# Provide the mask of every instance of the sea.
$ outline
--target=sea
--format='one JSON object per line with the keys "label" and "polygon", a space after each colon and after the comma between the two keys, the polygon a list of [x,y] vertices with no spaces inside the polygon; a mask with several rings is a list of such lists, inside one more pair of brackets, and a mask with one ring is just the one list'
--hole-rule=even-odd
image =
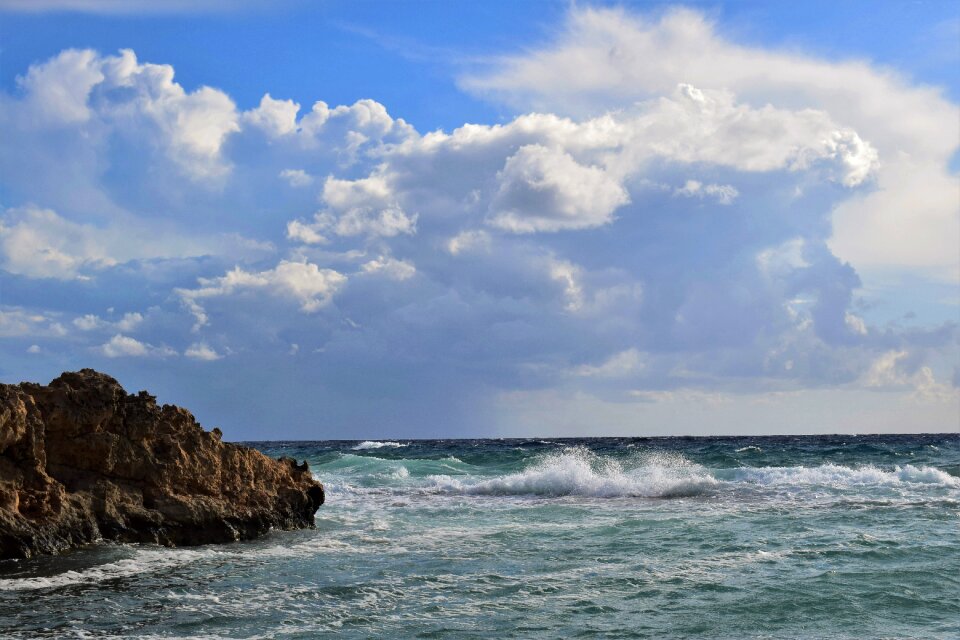
{"label": "sea", "polygon": [[960,433],[935,435],[342,441],[245,443],[271,455],[306,459],[328,493],[313,530],[273,533],[257,541],[189,548],[101,543],[55,557],[0,562],[0,638],[514,638],[893,638],[960,639]]}

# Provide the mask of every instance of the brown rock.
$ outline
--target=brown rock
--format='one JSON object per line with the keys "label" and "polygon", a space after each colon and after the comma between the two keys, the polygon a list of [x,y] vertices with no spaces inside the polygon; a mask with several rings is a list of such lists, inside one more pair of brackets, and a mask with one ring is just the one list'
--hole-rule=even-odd
{"label": "brown rock", "polygon": [[115,379],[90,369],[64,373],[47,386],[30,383],[0,386],[0,559],[53,553],[102,538],[126,542],[152,542],[167,545],[193,545],[255,538],[271,529],[292,529],[314,526],[314,513],[324,500],[323,486],[312,478],[306,463],[299,465],[291,458],[272,459],[257,451],[221,441],[220,429],[206,433],[187,410],[171,405],[158,406],[146,391],[129,396]]}

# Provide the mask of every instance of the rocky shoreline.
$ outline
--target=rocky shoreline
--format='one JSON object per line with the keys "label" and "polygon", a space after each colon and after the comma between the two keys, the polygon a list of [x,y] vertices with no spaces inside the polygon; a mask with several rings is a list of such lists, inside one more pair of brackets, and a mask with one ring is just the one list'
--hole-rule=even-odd
{"label": "rocky shoreline", "polygon": [[101,539],[124,542],[149,542],[172,546],[228,542],[257,537],[272,529],[294,529],[314,526],[314,514],[324,500],[323,486],[314,480],[305,462],[300,466],[291,457],[274,460],[255,450],[221,441],[220,430],[205,431],[187,410],[173,405],[159,405],[145,390],[130,396],[113,377],[88,369],[63,374],[46,386],[32,383],[0,384],[0,560],[54,553]]}

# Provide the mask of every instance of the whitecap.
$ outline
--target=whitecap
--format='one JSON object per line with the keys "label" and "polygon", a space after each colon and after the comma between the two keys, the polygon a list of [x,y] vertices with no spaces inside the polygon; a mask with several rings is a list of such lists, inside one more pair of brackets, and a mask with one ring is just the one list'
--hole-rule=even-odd
{"label": "whitecap", "polygon": [[354,450],[367,450],[385,448],[396,448],[408,446],[408,445],[392,441],[364,441],[351,448]]}
{"label": "whitecap", "polygon": [[641,457],[635,466],[624,467],[619,461],[599,456],[582,447],[547,456],[522,471],[487,479],[465,478],[438,475],[427,477],[436,492],[472,495],[527,495],[551,497],[561,496],[608,497],[677,497],[699,495],[718,483],[702,466],[691,463],[681,456],[666,454],[654,454]]}
{"label": "whitecap", "polygon": [[960,479],[934,467],[925,466],[919,467],[912,465],[897,466],[890,470],[884,470],[872,465],[867,465],[855,468],[829,463],[813,467],[796,466],[792,467],[747,467],[733,470],[733,480],[768,486],[792,486],[817,485],[838,488],[858,486],[869,486],[934,485],[951,488],[960,488]]}

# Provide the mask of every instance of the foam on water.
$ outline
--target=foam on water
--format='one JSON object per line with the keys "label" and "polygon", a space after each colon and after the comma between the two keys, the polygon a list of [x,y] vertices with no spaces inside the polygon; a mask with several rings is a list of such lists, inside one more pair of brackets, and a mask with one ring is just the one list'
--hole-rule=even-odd
{"label": "foam on water", "polygon": [[[960,436],[940,436],[632,439],[411,442],[404,448],[380,445],[354,450],[359,441],[269,444],[269,454],[305,457],[328,491],[314,530],[274,533],[257,541],[187,549],[168,549],[145,545],[97,545],[60,557],[0,563],[0,637],[21,640],[43,637],[145,638],[471,637],[555,638],[589,634],[599,637],[691,637],[720,640],[738,637],[956,639],[960,557],[956,532],[960,506]],[[659,500],[679,495],[697,499]]]}
{"label": "foam on water", "polygon": [[522,471],[488,479],[462,479],[445,475],[431,476],[432,484],[438,491],[476,495],[494,495],[581,496],[592,497],[677,497],[698,495],[715,486],[717,482],[706,470],[680,456],[663,454],[642,456],[638,464],[627,466],[616,460],[596,455],[583,447],[548,456]]}
{"label": "foam on water", "polygon": [[934,485],[955,489],[960,488],[960,479],[941,470],[927,466],[918,467],[911,465],[897,466],[888,471],[872,465],[851,467],[829,463],[813,467],[796,466],[792,467],[745,467],[728,470],[732,475],[734,481],[751,483],[768,486],[806,486],[813,485],[840,488],[850,488],[870,486],[899,486],[915,484]]}
{"label": "foam on water", "polygon": [[0,591],[17,591],[56,588],[67,586],[99,583],[107,580],[120,579],[180,566],[205,558],[215,552],[178,549],[174,550],[159,548],[144,548],[135,550],[135,556],[75,571],[70,570],[51,576],[43,576],[27,578],[0,579]]}
{"label": "foam on water", "polygon": [[368,450],[384,448],[398,448],[407,446],[406,444],[390,441],[364,441],[351,448],[354,450],[360,451],[361,450]]}

